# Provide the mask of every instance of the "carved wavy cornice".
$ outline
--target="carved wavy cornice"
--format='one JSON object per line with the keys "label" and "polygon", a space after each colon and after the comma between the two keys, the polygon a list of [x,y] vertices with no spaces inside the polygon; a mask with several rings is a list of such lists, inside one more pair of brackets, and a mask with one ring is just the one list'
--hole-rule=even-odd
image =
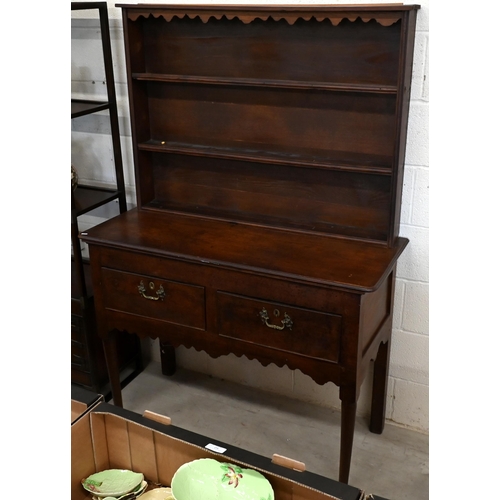
{"label": "carved wavy cornice", "polygon": [[134,22],[141,17],[147,18],[151,16],[155,18],[162,18],[169,22],[175,18],[182,19],[186,18],[191,19],[199,18],[203,23],[207,23],[211,18],[219,20],[223,18],[230,20],[237,19],[246,25],[258,19],[265,21],[272,19],[276,21],[284,20],[291,25],[295,23],[300,19],[307,21],[314,19],[319,22],[328,20],[336,27],[341,21],[346,20],[353,22],[360,19],[365,23],[374,20],[383,26],[391,26],[402,18],[403,10],[362,10],[358,9],[340,10],[249,10],[242,11],[232,9],[224,10],[214,10],[208,9],[191,10],[170,8],[166,9],[153,8],[149,9],[135,9],[128,9],[127,17]]}

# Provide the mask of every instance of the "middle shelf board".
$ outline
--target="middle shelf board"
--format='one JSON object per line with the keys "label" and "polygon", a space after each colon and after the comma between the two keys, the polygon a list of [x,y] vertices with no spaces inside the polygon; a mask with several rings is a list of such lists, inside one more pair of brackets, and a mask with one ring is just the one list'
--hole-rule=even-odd
{"label": "middle shelf board", "polygon": [[392,158],[384,156],[366,155],[349,152],[345,152],[306,150],[297,151],[297,153],[280,149],[275,145],[251,144],[230,144],[206,143],[202,144],[193,142],[165,141],[151,139],[138,145],[139,150],[162,153],[170,153],[217,158],[223,158],[247,161],[295,166],[299,167],[324,169],[386,175],[391,175],[392,171],[391,162]]}
{"label": "middle shelf board", "polygon": [[355,84],[349,84],[329,82],[269,79],[247,78],[221,77],[215,77],[199,75],[187,75],[144,73],[133,73],[132,78],[139,81],[145,81],[171,83],[185,83],[213,85],[243,86],[254,87],[287,88],[301,90],[314,90],[369,93],[375,93],[396,94],[398,89],[395,85]]}

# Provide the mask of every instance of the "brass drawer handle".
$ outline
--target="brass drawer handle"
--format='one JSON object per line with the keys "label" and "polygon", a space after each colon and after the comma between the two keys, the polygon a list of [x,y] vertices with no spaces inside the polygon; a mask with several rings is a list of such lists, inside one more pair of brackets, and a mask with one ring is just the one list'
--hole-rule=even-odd
{"label": "brass drawer handle", "polygon": [[[281,320],[282,325],[280,326],[269,323],[269,316],[267,311],[264,307],[259,314],[263,323],[268,327],[277,330],[282,330],[286,327],[292,330],[293,322],[290,316],[285,312],[283,321]],[[280,311],[276,309],[274,310],[274,314],[277,318],[280,314]]]}
{"label": "brass drawer handle", "polygon": [[[139,294],[146,299],[151,300],[157,301],[158,300],[163,300],[165,297],[165,292],[162,285],[160,285],[160,286],[156,292],[156,296],[151,296],[146,294],[146,289],[142,280],[141,280],[140,284],[138,287]],[[149,287],[152,291],[153,290],[155,286],[153,282],[149,282]]]}

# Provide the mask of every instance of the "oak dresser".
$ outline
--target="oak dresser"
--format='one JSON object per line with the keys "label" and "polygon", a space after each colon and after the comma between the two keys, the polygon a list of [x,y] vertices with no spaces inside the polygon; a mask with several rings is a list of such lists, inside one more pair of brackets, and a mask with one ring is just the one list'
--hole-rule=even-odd
{"label": "oak dresser", "polygon": [[377,434],[383,431],[397,260],[409,242],[399,235],[399,227],[417,5],[252,6],[126,4],[122,8],[137,199],[138,206],[80,235],[89,244],[98,328],[104,344],[114,403],[122,405],[117,363],[117,331],[159,339],[168,345],[194,347],[216,358],[229,353],[302,371],[320,385],[330,381],[339,386],[342,405],[339,481],[348,482],[357,401],[362,382],[374,360],[373,389],[370,429]]}

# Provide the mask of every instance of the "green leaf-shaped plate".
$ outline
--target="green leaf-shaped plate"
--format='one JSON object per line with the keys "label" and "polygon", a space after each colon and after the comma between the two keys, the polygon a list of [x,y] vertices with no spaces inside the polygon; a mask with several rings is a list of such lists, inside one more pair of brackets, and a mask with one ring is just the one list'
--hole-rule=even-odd
{"label": "green leaf-shaped plate", "polygon": [[109,469],[91,475],[87,478],[82,480],[82,484],[84,488],[95,496],[100,497],[112,496],[117,497],[125,494],[133,490],[140,485],[144,478],[143,473],[136,473],[129,470],[113,469]]}
{"label": "green leaf-shaped plate", "polygon": [[176,471],[172,480],[172,492],[175,500],[192,500],[196,499],[211,500],[274,500],[274,492],[268,480],[260,473],[252,469],[244,469],[236,465],[219,462],[213,459],[199,459],[185,464]]}

